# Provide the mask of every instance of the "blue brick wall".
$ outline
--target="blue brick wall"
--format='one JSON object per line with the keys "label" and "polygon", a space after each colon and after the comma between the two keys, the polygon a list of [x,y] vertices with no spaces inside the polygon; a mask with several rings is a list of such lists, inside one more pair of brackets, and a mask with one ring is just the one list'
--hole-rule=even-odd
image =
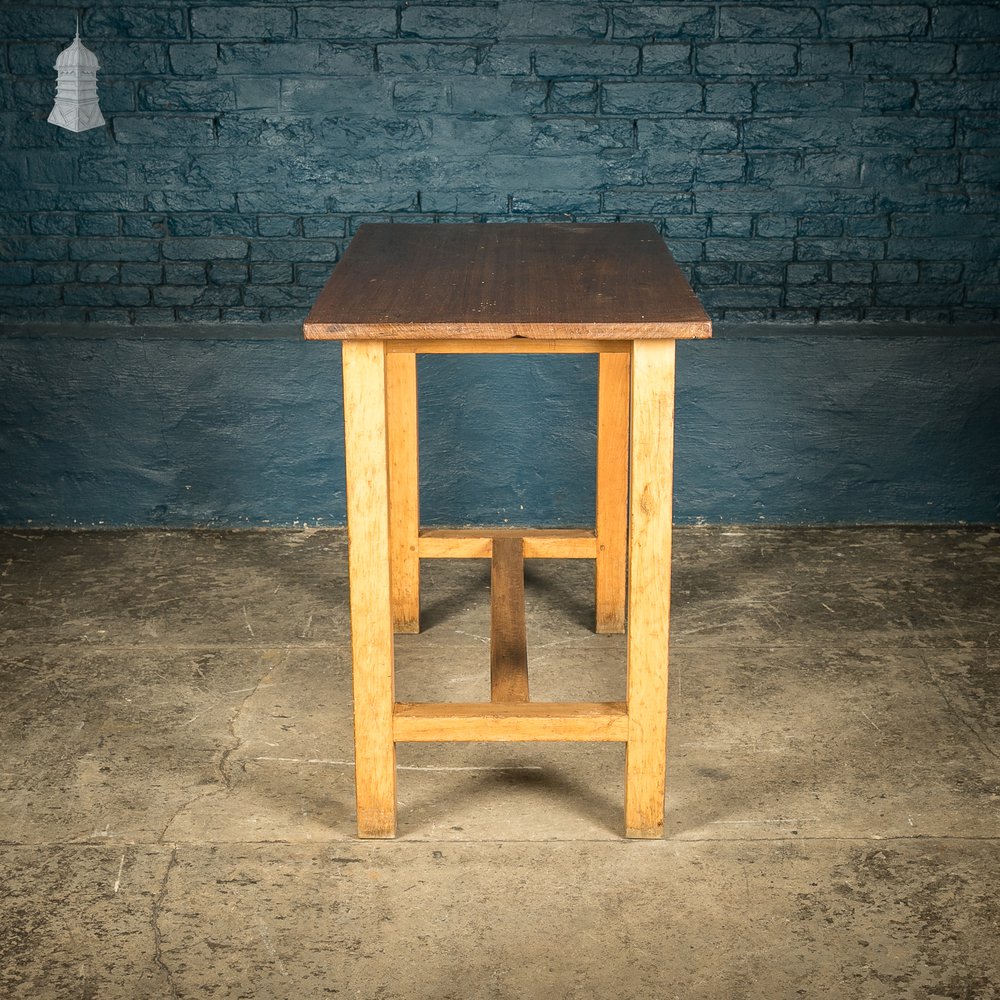
{"label": "blue brick wall", "polygon": [[[1000,4],[993,2],[587,2],[265,2],[6,2],[0,15],[0,321],[136,323],[298,321],[358,225],[366,221],[652,220],[657,223],[714,318],[742,322],[995,322],[1000,316]],[[107,127],[75,136],[45,123],[54,93],[54,59],[71,37],[78,9],[84,38],[100,59],[99,89]]]}

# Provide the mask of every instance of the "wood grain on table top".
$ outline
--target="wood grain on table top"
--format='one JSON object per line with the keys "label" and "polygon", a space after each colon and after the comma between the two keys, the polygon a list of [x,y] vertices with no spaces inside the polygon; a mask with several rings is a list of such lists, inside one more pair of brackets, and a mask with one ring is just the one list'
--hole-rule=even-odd
{"label": "wood grain on table top", "polygon": [[498,339],[520,337],[535,339],[648,339],[703,338],[711,336],[711,323],[655,228],[649,223],[516,223],[508,224],[370,224],[362,225],[303,323],[306,339],[416,339],[433,338]]}

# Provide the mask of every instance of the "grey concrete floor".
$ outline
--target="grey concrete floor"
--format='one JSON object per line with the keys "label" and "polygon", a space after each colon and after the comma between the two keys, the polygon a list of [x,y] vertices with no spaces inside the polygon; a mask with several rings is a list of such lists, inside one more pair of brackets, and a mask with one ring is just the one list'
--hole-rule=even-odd
{"label": "grey concrete floor", "polygon": [[[23,998],[547,998],[1000,998],[1000,770],[999,766],[1000,530],[691,528],[676,534],[666,837],[654,843],[622,840],[623,750],[618,745],[409,745],[400,747],[400,837],[392,843],[355,840],[345,542],[341,532],[0,532],[0,996]],[[480,561],[424,563],[424,633],[396,641],[400,700],[470,700],[488,697],[489,567]],[[531,682],[538,699],[611,700],[624,696],[624,640],[591,633],[590,564],[531,562],[527,572]]]}

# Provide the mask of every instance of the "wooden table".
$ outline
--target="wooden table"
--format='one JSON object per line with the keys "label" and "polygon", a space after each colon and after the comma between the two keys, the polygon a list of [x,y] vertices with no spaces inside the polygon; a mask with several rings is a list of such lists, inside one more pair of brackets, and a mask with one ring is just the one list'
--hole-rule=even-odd
{"label": "wooden table", "polygon": [[[633,838],[662,836],[665,779],[672,491],[675,340],[711,336],[710,322],[657,232],[650,224],[590,224],[400,225],[362,225],[303,324],[306,339],[342,340],[358,829],[360,837],[393,837],[396,829],[396,742],[422,741],[621,741],[626,744],[625,833]],[[420,530],[418,496],[416,361],[417,353],[597,353],[599,357],[596,524],[594,530]],[[523,594],[523,558],[595,558],[597,632],[627,632],[627,691],[624,703],[542,703],[529,701]],[[393,632],[419,632],[419,560],[446,557],[492,558],[491,703],[396,703],[394,693]]]}

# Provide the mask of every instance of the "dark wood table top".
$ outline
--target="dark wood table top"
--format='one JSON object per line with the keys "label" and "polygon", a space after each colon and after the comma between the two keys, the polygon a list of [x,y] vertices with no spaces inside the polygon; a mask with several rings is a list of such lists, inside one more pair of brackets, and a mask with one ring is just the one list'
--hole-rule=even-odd
{"label": "dark wood table top", "polygon": [[399,339],[664,339],[711,337],[711,323],[655,228],[648,223],[550,224],[369,224],[361,226],[303,324],[305,338],[318,340]]}

